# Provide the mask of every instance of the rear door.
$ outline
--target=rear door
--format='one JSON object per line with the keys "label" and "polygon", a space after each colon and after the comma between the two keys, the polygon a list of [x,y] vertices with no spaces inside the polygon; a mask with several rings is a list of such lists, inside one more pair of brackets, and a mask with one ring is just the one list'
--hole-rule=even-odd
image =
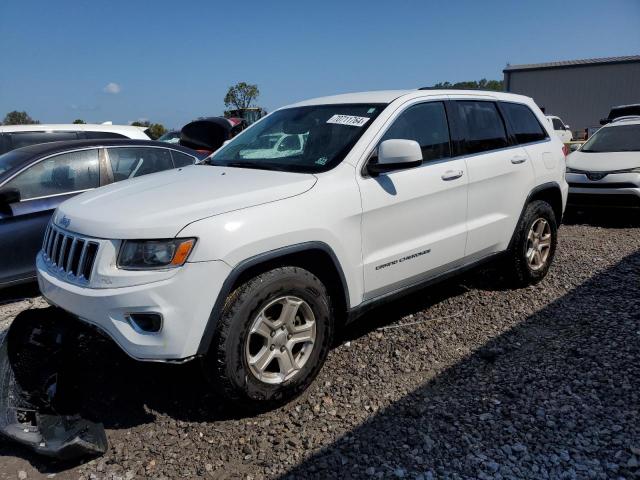
{"label": "rear door", "polygon": [[54,210],[63,201],[84,191],[98,187],[100,183],[99,148],[83,150],[59,154],[39,160],[18,174],[0,187],[17,189],[21,195],[20,201],[0,210],[0,251],[4,252],[0,272],[0,284],[27,279],[35,276],[35,257],[40,249],[45,229]]}
{"label": "rear door", "polygon": [[468,176],[467,240],[465,254],[468,260],[475,260],[506,248],[519,218],[524,200],[533,186],[534,178],[533,169],[526,151],[511,138],[507,131],[507,126],[496,101],[453,97],[451,104],[455,117],[459,147],[464,157]]}

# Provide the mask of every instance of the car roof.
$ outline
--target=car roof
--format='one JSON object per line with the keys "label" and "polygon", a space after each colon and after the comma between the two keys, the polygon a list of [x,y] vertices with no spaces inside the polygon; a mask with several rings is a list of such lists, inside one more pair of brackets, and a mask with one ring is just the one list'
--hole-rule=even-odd
{"label": "car roof", "polygon": [[32,156],[39,156],[53,154],[76,149],[94,147],[126,146],[139,147],[144,146],[161,147],[175,150],[179,150],[193,156],[197,156],[197,152],[181,145],[151,140],[123,139],[87,139],[81,140],[57,141],[30,145],[13,150],[26,153]]}
{"label": "car roof", "polygon": [[116,132],[143,132],[149,128],[130,125],[96,124],[30,124],[28,125],[0,125],[0,132],[9,132],[52,131],[93,131]]}
{"label": "car roof", "polygon": [[360,103],[381,104],[388,104],[401,97],[407,99],[429,96],[441,96],[446,95],[482,97],[491,97],[499,100],[521,102],[528,102],[532,101],[530,97],[509,93],[493,91],[475,90],[443,89],[421,88],[423,89],[399,90],[392,90],[357,92],[309,99],[289,105],[288,107],[294,107],[318,105],[333,104],[355,104]]}

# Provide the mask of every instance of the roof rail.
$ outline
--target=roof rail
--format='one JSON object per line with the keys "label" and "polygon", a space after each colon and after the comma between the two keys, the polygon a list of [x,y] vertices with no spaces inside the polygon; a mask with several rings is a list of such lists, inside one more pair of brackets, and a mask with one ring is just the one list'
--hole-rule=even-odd
{"label": "roof rail", "polygon": [[618,117],[612,120],[610,123],[614,123],[622,121],[629,121],[636,120],[640,120],[640,115],[628,115],[626,116]]}

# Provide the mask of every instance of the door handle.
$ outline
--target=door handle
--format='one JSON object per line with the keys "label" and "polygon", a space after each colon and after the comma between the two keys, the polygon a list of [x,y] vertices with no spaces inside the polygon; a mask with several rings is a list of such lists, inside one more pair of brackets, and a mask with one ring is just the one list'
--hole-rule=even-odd
{"label": "door handle", "polygon": [[527,157],[525,156],[519,156],[519,155],[511,158],[511,163],[514,164],[519,164],[524,163],[527,159]]}
{"label": "door handle", "polygon": [[441,177],[442,180],[447,181],[458,179],[458,178],[462,177],[463,173],[464,173],[463,170],[449,170],[444,173]]}

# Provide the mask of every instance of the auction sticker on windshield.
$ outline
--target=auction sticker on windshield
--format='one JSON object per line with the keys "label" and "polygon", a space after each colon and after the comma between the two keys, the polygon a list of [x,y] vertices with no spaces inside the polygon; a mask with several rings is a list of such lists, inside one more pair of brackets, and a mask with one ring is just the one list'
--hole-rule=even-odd
{"label": "auction sticker on windshield", "polygon": [[329,118],[326,123],[354,126],[360,127],[364,125],[371,118],[357,116],[336,114]]}

